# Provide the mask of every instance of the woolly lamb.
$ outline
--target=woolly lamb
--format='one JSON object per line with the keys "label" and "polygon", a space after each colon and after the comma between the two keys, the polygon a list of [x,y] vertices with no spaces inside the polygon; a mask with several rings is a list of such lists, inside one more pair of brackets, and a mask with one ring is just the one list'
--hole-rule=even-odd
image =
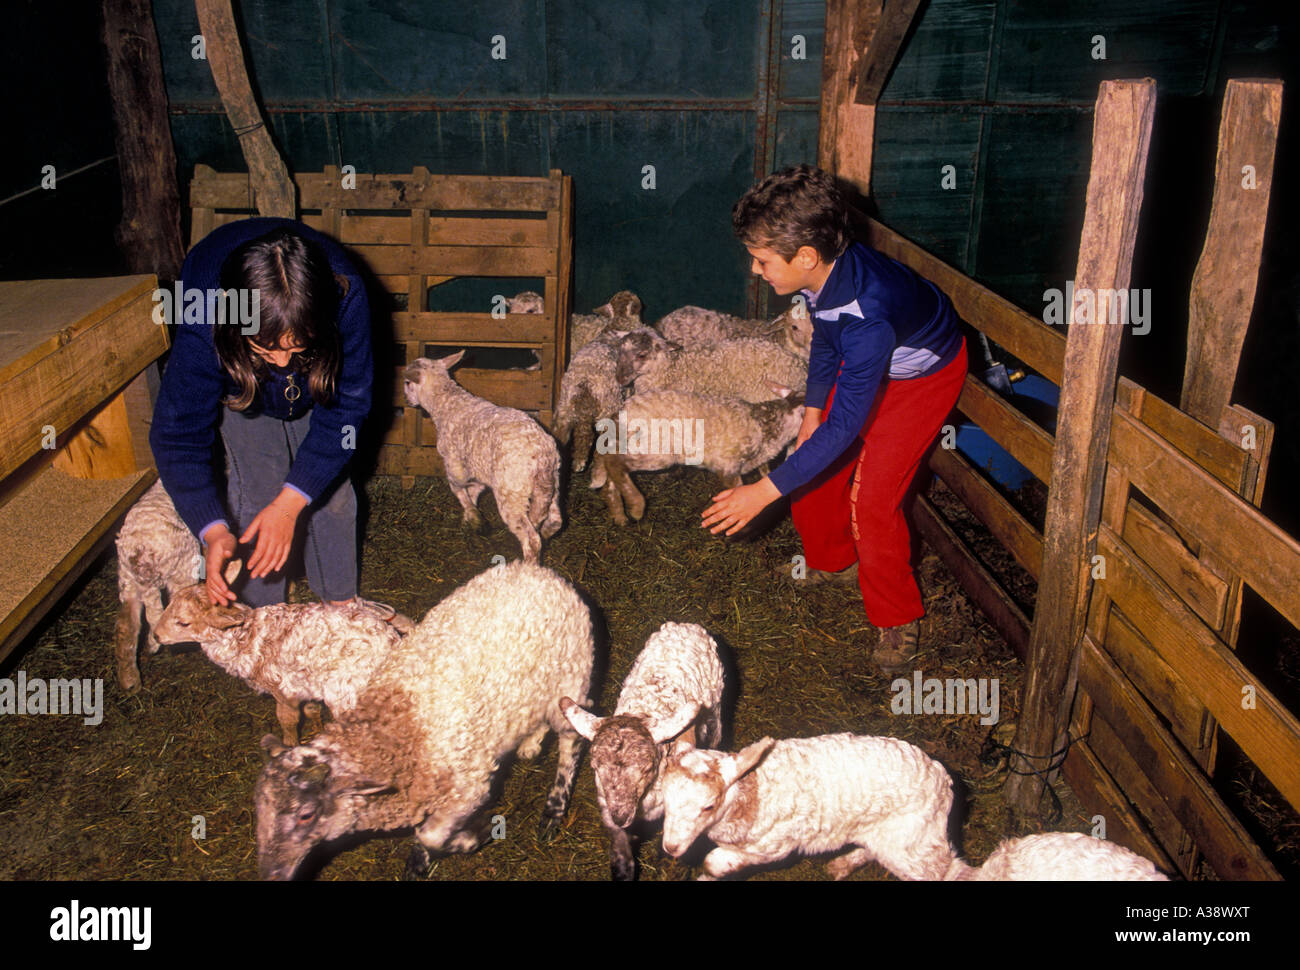
{"label": "woolly lamb", "polygon": [[643,326],[641,318],[642,303],[638,296],[630,291],[624,290],[617,293],[605,304],[597,308],[590,314],[572,314],[569,323],[569,352],[573,354],[603,334],[614,331],[628,331]]}
{"label": "woolly lamb", "polygon": [[594,426],[597,421],[616,415],[628,392],[616,379],[617,353],[614,346],[625,333],[621,330],[610,330],[588,343],[576,352],[562,378],[552,427],[560,444],[568,445],[572,439],[572,466],[576,472],[585,469],[594,438]]}
{"label": "woolly lamb", "polygon": [[542,539],[551,537],[561,528],[562,518],[558,500],[559,455],[555,441],[539,424],[520,410],[494,405],[461,388],[447,372],[463,357],[464,351],[441,359],[419,358],[407,367],[405,374],[405,396],[409,404],[422,406],[437,426],[436,448],[443,460],[450,488],[463,507],[466,527],[481,530],[484,525],[476,504],[484,489],[491,488],[504,523],[520,544],[525,562],[539,562]]}
{"label": "woolly lamb", "polygon": [[166,589],[169,599],[178,590],[194,583],[201,575],[202,558],[198,541],[180,518],[161,482],[157,480],[127,513],[117,539],[119,596],[121,604],[116,625],[115,652],[118,682],[124,691],[137,691],[141,685],[137,654],[143,607],[146,623],[146,644],[149,653],[155,653],[160,645],[153,629],[163,612],[162,591]]}
{"label": "woolly lamb", "polygon": [[288,750],[270,736],[262,740],[271,757],[255,788],[259,865],[262,878],[290,879],[313,847],[355,832],[375,832],[414,827],[417,841],[407,873],[427,871],[430,851],[473,851],[487,838],[489,818],[482,812],[500,763],[512,752],[535,758],[549,729],[559,733],[559,766],[542,815],[542,834],[553,833],[566,810],[583,742],[558,710],[561,696],[587,698],[593,661],[593,635],[589,611],[573,588],[550,569],[514,561],[485,571],[452,593],[388,654],[352,710],[344,713],[309,743]]}
{"label": "woolly lamb", "polygon": [[850,850],[827,863],[830,874],[841,880],[873,858],[902,880],[942,879],[956,856],[945,837],[953,793],[947,772],[917,748],[899,739],[838,734],[812,738],[774,741],[767,737],[734,754],[693,749],[680,742],[673,748],[663,772],[664,850],[677,858],[703,833],[718,845],[704,858],[704,878],[718,878],[755,865],[773,863],[797,852],[809,854]]}
{"label": "woolly lamb", "polygon": [[598,455],[591,476],[591,488],[602,488],[612,518],[617,525],[627,525],[627,514],[638,520],[644,515],[645,499],[629,475],[629,471],[661,470],[679,464],[698,464],[718,474],[725,488],[742,484],[741,475],[769,462],[797,436],[804,414],[803,392],[792,394],[788,388],[773,385],[770,392],[781,397],[759,404],[675,391],[652,391],[631,396],[625,404],[618,420],[627,426],[626,447],[608,440],[608,431],[597,444]]}
{"label": "woolly lamb", "polygon": [[542,314],[544,310],[544,296],[533,291],[522,291],[507,301],[508,313],[513,314]]}
{"label": "woolly lamb", "polygon": [[1003,841],[980,867],[972,867],[959,859],[953,862],[946,876],[948,880],[971,881],[1168,881],[1150,861],[1116,844],[1079,833],[1047,833]]}
{"label": "woolly lamb", "polygon": [[696,306],[686,306],[671,312],[656,323],[655,328],[665,338],[687,348],[707,346],[733,339],[753,338],[766,340],[806,360],[810,357],[812,330],[811,319],[806,307],[797,305],[788,309],[772,321],[746,319]]}
{"label": "woolly lamb", "polygon": [[634,852],[628,829],[638,817],[648,823],[663,818],[659,768],[673,738],[679,736],[711,748],[721,737],[720,703],[724,676],[716,644],[704,628],[694,624],[665,623],[650,637],[625,680],[613,715],[599,719],[566,697],[560,702],[564,715],[581,735],[592,742],[591,757],[602,821],[611,842],[611,870],[614,880],[632,880],[635,875]]}
{"label": "woolly lamb", "polygon": [[770,382],[802,389],[806,384],[808,362],[767,341],[755,339],[730,340],[705,347],[686,349],[666,340],[649,327],[631,332],[619,341],[616,379],[622,384],[633,384],[636,393],[653,390],[674,390],[739,399],[755,403],[771,399]]}
{"label": "woolly lamb", "polygon": [[255,608],[239,603],[228,606],[211,605],[204,583],[178,590],[156,625],[155,632],[161,643],[197,642],[207,657],[229,673],[275,699],[277,717],[285,743],[298,743],[300,705],[314,731],[321,729],[319,701],[325,701],[334,717],[354,706],[362,688],[381,661],[412,623],[386,606],[357,599],[341,606],[326,603],[278,604]]}

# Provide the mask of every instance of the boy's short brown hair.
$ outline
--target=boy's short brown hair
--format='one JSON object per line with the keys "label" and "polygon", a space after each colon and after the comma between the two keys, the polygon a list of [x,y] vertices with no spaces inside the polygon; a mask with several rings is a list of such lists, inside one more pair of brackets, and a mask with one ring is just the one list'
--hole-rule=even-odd
{"label": "boy's short brown hair", "polygon": [[848,206],[833,177],[823,170],[804,164],[774,173],[750,188],[734,206],[732,212],[733,231],[746,246],[769,248],[789,262],[803,245],[812,246],[824,261],[831,262],[840,255],[852,240]]}

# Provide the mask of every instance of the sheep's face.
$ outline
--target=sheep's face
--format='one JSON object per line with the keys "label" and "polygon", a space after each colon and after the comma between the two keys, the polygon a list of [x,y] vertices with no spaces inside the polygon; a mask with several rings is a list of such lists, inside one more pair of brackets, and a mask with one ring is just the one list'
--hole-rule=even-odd
{"label": "sheep's face", "polygon": [[655,781],[659,765],[659,750],[649,731],[640,719],[626,716],[613,716],[604,719],[592,742],[591,755],[599,800],[608,821],[619,828],[627,828],[635,818],[642,800]]}
{"label": "sheep's face", "polygon": [[544,299],[542,295],[532,291],[525,291],[517,294],[508,301],[508,309],[511,314],[542,314],[544,310]]}
{"label": "sheep's face", "polygon": [[641,329],[628,334],[618,344],[617,364],[615,378],[620,385],[625,386],[632,384],[636,379],[656,362],[663,359],[667,356],[669,344],[665,340],[647,329]]}
{"label": "sheep's face", "polygon": [[805,359],[809,359],[813,334],[813,323],[806,305],[796,304],[778,317],[776,323],[780,324],[784,336],[783,343],[786,348]]}
{"label": "sheep's face", "polygon": [[291,880],[313,847],[351,832],[356,828],[363,800],[369,796],[388,790],[390,786],[348,779],[332,765],[329,753],[307,745],[286,749],[274,735],[266,735],[261,744],[271,756],[256,785],[255,796],[259,875],[266,880]]}
{"label": "sheep's face", "polygon": [[662,842],[664,851],[674,857],[679,857],[720,818],[724,811],[728,786],[723,773],[725,753],[697,749],[679,742],[666,758],[662,774],[662,793],[664,813]]}
{"label": "sheep's face", "polygon": [[454,382],[449,373],[450,368],[459,363],[466,351],[462,351],[448,357],[438,359],[428,358],[418,358],[409,364],[403,374],[405,399],[410,406],[417,407],[422,406],[428,411],[427,401],[430,393],[439,388]]}
{"label": "sheep's face", "polygon": [[197,584],[177,591],[160,617],[152,632],[160,643],[169,644],[194,642],[203,643],[211,639],[223,630],[242,625],[252,613],[251,607],[237,603],[230,606],[217,606],[208,602],[206,584]]}

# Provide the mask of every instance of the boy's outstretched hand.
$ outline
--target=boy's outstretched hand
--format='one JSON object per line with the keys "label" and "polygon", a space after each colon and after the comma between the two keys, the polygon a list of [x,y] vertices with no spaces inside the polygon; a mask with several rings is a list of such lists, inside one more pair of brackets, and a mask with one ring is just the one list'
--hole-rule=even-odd
{"label": "boy's outstretched hand", "polygon": [[727,489],[713,496],[712,503],[702,514],[702,526],[714,534],[724,530],[726,535],[730,536],[744,527],[765,507],[780,497],[780,493],[767,476],[755,483]]}

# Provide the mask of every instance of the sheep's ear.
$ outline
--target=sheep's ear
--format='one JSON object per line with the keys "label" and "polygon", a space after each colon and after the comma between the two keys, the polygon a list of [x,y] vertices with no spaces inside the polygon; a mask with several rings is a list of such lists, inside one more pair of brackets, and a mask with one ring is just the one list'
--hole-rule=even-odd
{"label": "sheep's ear", "polygon": [[231,560],[227,563],[223,573],[223,578],[227,585],[234,583],[242,571],[243,564],[241,559],[236,558]]}
{"label": "sheep's ear", "polygon": [[580,707],[576,703],[566,696],[560,700],[561,711],[577,732],[587,740],[592,741],[603,720]]}
{"label": "sheep's ear", "polygon": [[273,758],[277,757],[289,749],[282,743],[280,738],[273,734],[265,734],[260,742],[260,746],[263,752],[264,761],[268,762]]}
{"label": "sheep's ear", "polygon": [[660,744],[679,735],[697,719],[701,706],[700,702],[694,702],[680,708],[671,716],[662,720],[649,720],[646,725],[655,743]]}
{"label": "sheep's ear", "polygon": [[766,386],[780,398],[784,399],[792,393],[792,389],[789,387],[770,380],[765,380]]}
{"label": "sheep's ear", "polygon": [[466,349],[449,356],[437,359],[439,363],[449,370],[458,364],[466,353]]}
{"label": "sheep's ear", "polygon": [[237,603],[229,606],[212,606],[207,618],[208,626],[217,629],[227,629],[241,625],[245,623],[251,610],[246,606]]}
{"label": "sheep's ear", "polygon": [[343,795],[368,796],[386,794],[395,794],[397,790],[396,786],[391,783],[379,783],[371,781],[359,781],[342,786],[336,794]]}
{"label": "sheep's ear", "polygon": [[729,786],[756,766],[775,743],[775,739],[766,737],[748,746],[733,756],[729,756],[722,762],[721,769],[724,783]]}
{"label": "sheep's ear", "polygon": [[670,340],[666,340],[667,348],[672,352],[676,353],[684,351],[684,346],[680,343]]}
{"label": "sheep's ear", "polygon": [[693,749],[694,745],[689,741],[684,738],[678,738],[672,745],[669,751],[669,756],[675,758],[680,758],[688,752]]}

